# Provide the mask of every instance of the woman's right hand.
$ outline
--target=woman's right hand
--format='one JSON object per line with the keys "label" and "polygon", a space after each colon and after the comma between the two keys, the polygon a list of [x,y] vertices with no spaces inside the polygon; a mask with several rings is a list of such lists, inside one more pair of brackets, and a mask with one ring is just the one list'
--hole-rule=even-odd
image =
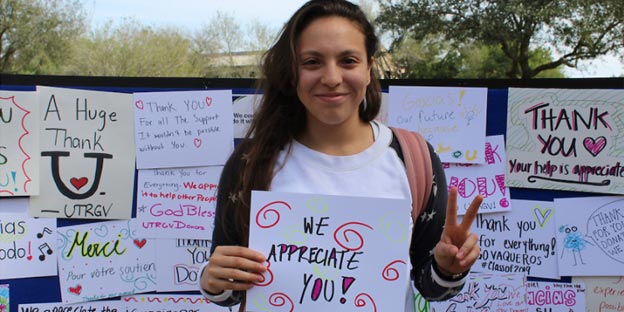
{"label": "woman's right hand", "polygon": [[242,291],[251,288],[254,284],[264,280],[263,274],[268,268],[264,265],[266,258],[260,253],[247,247],[235,246],[217,246],[212,254],[207,265],[201,275],[201,284],[202,288],[210,293],[217,294],[221,293],[225,290],[231,290]]}

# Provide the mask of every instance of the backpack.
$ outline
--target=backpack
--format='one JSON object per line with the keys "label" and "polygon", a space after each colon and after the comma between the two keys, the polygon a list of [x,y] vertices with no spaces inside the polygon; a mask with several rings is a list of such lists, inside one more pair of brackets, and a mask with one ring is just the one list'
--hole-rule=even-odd
{"label": "backpack", "polygon": [[428,203],[432,189],[433,173],[430,151],[426,140],[419,133],[400,128],[390,127],[397,139],[400,145],[406,170],[412,198],[412,219],[415,222],[421,213],[426,207]]}

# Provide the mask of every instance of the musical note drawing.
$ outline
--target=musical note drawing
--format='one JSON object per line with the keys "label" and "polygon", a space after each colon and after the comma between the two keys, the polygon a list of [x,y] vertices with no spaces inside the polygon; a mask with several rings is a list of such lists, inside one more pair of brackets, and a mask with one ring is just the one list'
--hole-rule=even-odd
{"label": "musical note drawing", "polygon": [[[44,261],[46,257],[45,254],[46,252],[49,256],[50,255],[54,252],[46,242],[38,247],[41,253],[40,257],[39,255],[39,260],[42,261]],[[44,253],[43,249],[47,249],[46,250]]]}
{"label": "musical note drawing", "polygon": [[45,233],[50,234],[52,234],[52,232],[48,227],[44,227],[43,231],[41,233],[37,233],[37,238],[39,238],[39,239],[43,237]]}

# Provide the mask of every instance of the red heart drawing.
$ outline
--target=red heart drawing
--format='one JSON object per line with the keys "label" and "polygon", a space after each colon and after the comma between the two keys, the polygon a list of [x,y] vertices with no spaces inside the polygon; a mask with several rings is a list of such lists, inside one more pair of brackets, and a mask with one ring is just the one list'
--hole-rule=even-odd
{"label": "red heart drawing", "polygon": [[142,100],[139,100],[135,102],[135,105],[138,109],[143,110],[144,108],[144,104]]}
{"label": "red heart drawing", "polygon": [[30,260],[28,261],[32,260],[32,255],[28,255],[27,258],[27,260]]}
{"label": "red heart drawing", "polygon": [[590,137],[586,137],[583,141],[583,144],[587,151],[595,157],[603,150],[607,143],[607,139],[603,136],[601,136],[595,139]]}
{"label": "red heart drawing", "polygon": [[80,295],[81,291],[82,288],[80,284],[75,287],[69,287],[69,292],[72,293],[77,294],[75,295]]}
{"label": "red heart drawing", "polygon": [[142,240],[135,239],[134,242],[134,243],[138,248],[142,248],[146,243],[147,242],[146,239],[142,239]]}
{"label": "red heart drawing", "polygon": [[199,138],[195,138],[194,140],[194,144],[196,148],[199,148],[201,146],[202,142],[203,141]]}
{"label": "red heart drawing", "polygon": [[208,107],[210,107],[212,103],[212,98],[208,96],[207,96],[205,100],[206,100],[206,103]]}
{"label": "red heart drawing", "polygon": [[80,190],[83,186],[87,184],[88,180],[86,177],[81,177],[83,178],[72,178],[70,179],[70,183],[78,190]]}

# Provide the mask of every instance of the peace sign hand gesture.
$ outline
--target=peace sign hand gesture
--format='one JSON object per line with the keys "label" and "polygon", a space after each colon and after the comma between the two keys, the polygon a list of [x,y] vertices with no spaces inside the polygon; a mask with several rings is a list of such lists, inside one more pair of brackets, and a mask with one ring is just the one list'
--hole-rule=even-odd
{"label": "peace sign hand gesture", "polygon": [[462,273],[468,271],[477,259],[480,253],[480,248],[478,244],[478,236],[474,233],[470,232],[471,226],[478,212],[478,209],[483,199],[482,195],[477,195],[473,200],[466,212],[460,224],[457,223],[457,189],[453,186],[449,193],[445,224],[440,240],[434,249],[434,257],[439,269],[446,275],[453,275]]}

